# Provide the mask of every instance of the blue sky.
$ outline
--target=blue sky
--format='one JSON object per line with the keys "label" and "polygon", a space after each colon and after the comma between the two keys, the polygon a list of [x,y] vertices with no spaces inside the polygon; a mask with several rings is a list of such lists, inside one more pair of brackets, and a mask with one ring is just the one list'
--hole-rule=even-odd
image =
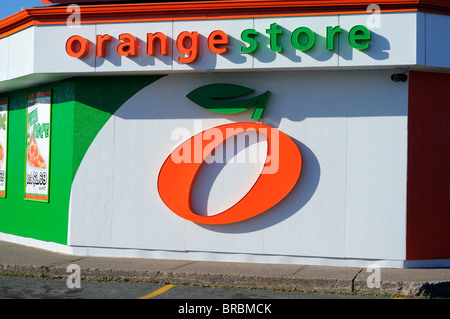
{"label": "blue sky", "polygon": [[49,5],[44,5],[42,4],[42,0],[2,0],[0,3],[0,19],[6,18],[6,17],[18,12],[23,8],[30,8],[42,6],[47,6]]}

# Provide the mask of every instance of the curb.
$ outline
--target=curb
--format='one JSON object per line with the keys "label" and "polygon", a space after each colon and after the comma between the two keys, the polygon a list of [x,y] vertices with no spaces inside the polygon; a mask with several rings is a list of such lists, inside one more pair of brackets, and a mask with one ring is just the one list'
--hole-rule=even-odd
{"label": "curb", "polygon": [[[302,278],[261,276],[199,273],[193,272],[135,271],[89,268],[82,271],[81,281],[90,281],[144,282],[199,286],[273,290],[290,291],[313,293],[349,294],[364,295],[378,297],[426,298],[450,298],[450,281],[431,282],[411,281],[381,281],[378,288],[368,288],[367,281],[361,271],[351,280],[332,278]],[[20,276],[26,276],[53,279],[67,279],[68,275],[66,268],[61,265],[47,267],[43,266],[19,265],[0,265],[0,274]]]}

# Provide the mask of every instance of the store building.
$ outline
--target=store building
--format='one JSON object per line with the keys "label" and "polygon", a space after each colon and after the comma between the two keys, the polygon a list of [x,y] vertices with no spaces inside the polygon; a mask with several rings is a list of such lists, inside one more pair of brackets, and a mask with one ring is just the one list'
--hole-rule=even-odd
{"label": "store building", "polygon": [[0,239],[74,255],[158,258],[244,262],[353,266],[375,264],[389,268],[450,266],[450,2],[441,0],[378,0],[376,6],[369,1],[268,1],[262,0],[135,3],[131,1],[42,1],[56,5],[22,10],[0,22]]}

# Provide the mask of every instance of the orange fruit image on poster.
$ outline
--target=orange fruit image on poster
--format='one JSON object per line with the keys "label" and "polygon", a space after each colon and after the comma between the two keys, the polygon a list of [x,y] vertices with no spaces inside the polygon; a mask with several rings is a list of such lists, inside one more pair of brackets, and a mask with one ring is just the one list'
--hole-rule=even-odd
{"label": "orange fruit image on poster", "polygon": [[30,164],[35,167],[42,168],[46,168],[45,162],[41,155],[39,153],[35,138],[34,139],[34,135],[32,132],[30,139],[30,145],[27,152],[27,159]]}
{"label": "orange fruit image on poster", "polygon": [[5,151],[3,150],[3,146],[1,142],[0,145],[0,167],[2,167],[3,158],[5,155]]}
{"label": "orange fruit image on poster", "polygon": [[2,166],[4,155],[4,151],[3,146],[0,142],[0,169]]}

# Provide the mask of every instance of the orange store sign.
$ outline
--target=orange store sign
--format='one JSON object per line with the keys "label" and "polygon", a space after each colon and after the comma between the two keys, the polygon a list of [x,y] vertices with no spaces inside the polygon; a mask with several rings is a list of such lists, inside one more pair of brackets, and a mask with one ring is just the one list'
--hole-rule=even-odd
{"label": "orange store sign", "polygon": [[[181,217],[196,223],[207,224],[226,224],[238,222],[259,215],[280,202],[292,189],[296,184],[301,172],[302,164],[302,156],[295,142],[289,137],[277,129],[260,123],[241,122],[223,125],[202,132],[192,137],[181,145],[167,158],[160,171],[158,182],[158,189],[160,196],[166,205],[175,213]],[[214,150],[228,139],[233,138],[237,133],[252,131],[266,134],[268,147],[268,156],[271,160],[267,161],[258,179],[249,192],[236,204],[230,208],[218,214],[211,216],[198,215],[193,209],[191,203],[192,192],[195,180],[206,159]],[[191,160],[179,162],[174,154],[178,154],[183,151],[190,153]],[[196,146],[202,156],[201,161],[196,161],[194,157],[198,153]],[[211,139],[212,135],[222,137]],[[272,156],[274,152],[278,152],[277,156]],[[210,131],[216,131],[213,135]],[[277,163],[272,162],[276,159]]]}
{"label": "orange store sign", "polygon": [[[178,61],[182,63],[191,63],[197,61],[199,54],[199,44],[200,36],[198,32],[193,32],[183,31],[177,38],[176,42],[177,50],[182,54],[187,55],[184,57],[179,56]],[[147,55],[157,55],[157,50],[156,45],[159,44],[159,55],[169,55],[169,38],[161,32],[147,34]],[[66,44],[66,53],[72,57],[81,58],[87,55],[90,51],[90,45],[88,40],[78,35],[69,38]],[[125,33],[118,36],[121,42],[116,49],[118,55],[123,56],[138,56],[138,38],[129,33]],[[224,32],[219,30],[211,33],[208,38],[208,47],[211,52],[218,54],[227,53],[229,41],[228,37]],[[107,44],[112,40],[112,36],[108,34],[97,35],[96,48],[96,56],[101,57],[105,57]]]}
{"label": "orange store sign", "polygon": [[[73,35],[66,42],[65,48],[68,55],[75,58],[83,58],[93,50],[98,57],[105,57],[113,37],[109,34],[96,35],[95,47],[91,49],[91,43],[85,38],[79,35]],[[185,56],[178,56],[178,62],[187,64],[195,62],[199,57],[201,51],[200,42],[200,33],[196,31],[183,31],[175,38],[176,48],[180,54]],[[295,29],[290,37],[292,47],[300,51],[310,51],[316,44],[316,33],[308,27],[302,26]],[[158,55],[169,55],[169,44],[170,38],[162,32],[147,33],[146,46],[146,54],[151,56]],[[348,31],[347,41],[352,48],[359,50],[364,50],[370,48],[371,34],[369,29],[362,25],[356,25]],[[229,37],[224,30],[214,30],[207,36],[207,46],[209,51],[215,54],[227,54],[230,42]],[[120,42],[115,49],[117,54],[121,56],[139,56],[139,39],[130,33],[123,33],[118,36]],[[241,53],[250,54],[259,50],[258,31],[254,29],[244,29],[241,34]],[[269,38],[269,48],[274,52],[281,52],[285,49],[280,45],[280,38],[286,35],[281,27],[277,23],[273,23],[264,31]],[[338,36],[344,37],[344,30],[339,26],[327,26],[326,31],[326,46],[322,49],[330,51],[335,50]]]}
{"label": "orange store sign", "polygon": [[[280,202],[287,196],[296,184],[300,176],[302,168],[302,155],[296,144],[288,135],[273,127],[255,122],[237,122],[213,127],[195,135],[183,142],[168,156],[161,168],[158,179],[158,191],[161,198],[168,208],[180,217],[193,222],[203,224],[229,224],[249,219],[266,211]],[[225,142],[235,138],[238,134],[254,132],[265,136],[268,148],[263,168],[256,182],[240,201],[228,209],[216,215],[208,216],[197,214],[192,207],[191,201],[194,184],[199,172],[205,163],[211,163],[208,160],[213,152],[217,155],[219,149]],[[254,91],[244,87],[228,84],[213,84],[196,89],[188,95],[191,100],[210,110],[221,113],[231,114],[243,111],[253,107],[264,109],[270,92],[264,94],[255,98],[229,99],[243,96]],[[262,113],[257,111],[254,116],[259,118]]]}

